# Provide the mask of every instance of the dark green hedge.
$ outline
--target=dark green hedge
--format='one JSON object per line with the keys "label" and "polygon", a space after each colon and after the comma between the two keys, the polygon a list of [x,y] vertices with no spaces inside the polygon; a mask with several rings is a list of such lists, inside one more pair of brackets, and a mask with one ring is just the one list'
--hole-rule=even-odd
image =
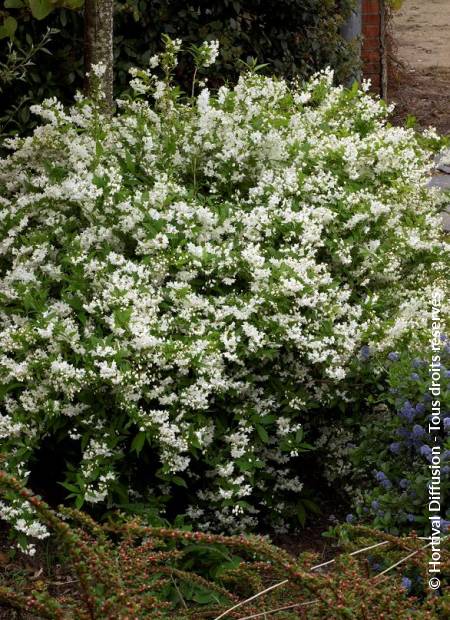
{"label": "dark green hedge", "polygon": [[[336,69],[338,80],[345,80],[351,73],[356,61],[354,49],[340,37],[340,27],[350,11],[355,0],[208,0],[187,2],[183,0],[130,0],[126,2],[117,2],[115,26],[116,92],[120,93],[127,87],[129,66],[144,66],[150,57],[160,46],[162,32],[182,38],[185,42],[196,43],[206,39],[220,39],[221,53],[218,62],[209,73],[211,85],[236,79],[239,68],[239,59],[246,61],[251,57],[269,65],[266,70],[287,77],[296,75],[307,76],[328,64]],[[36,42],[48,26],[59,29],[49,46],[52,56],[40,53],[33,68],[28,72],[26,80],[14,83],[2,96],[0,107],[0,123],[5,126],[0,133],[22,131],[30,128],[32,124],[28,110],[29,104],[49,96],[55,96],[70,102],[76,89],[82,87],[83,67],[83,23],[82,14],[63,9],[55,11],[42,22],[21,14],[16,37],[22,44],[29,36]],[[179,79],[183,86],[191,72],[186,65],[180,72]],[[7,45],[5,41],[0,41],[0,54],[4,57]],[[18,105],[19,109],[10,117],[12,109]]]}

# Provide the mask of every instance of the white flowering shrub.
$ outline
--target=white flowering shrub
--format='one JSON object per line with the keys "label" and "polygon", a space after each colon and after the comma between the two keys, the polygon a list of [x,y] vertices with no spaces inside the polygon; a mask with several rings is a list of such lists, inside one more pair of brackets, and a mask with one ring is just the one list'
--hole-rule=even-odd
{"label": "white flowering shrub", "polygon": [[[301,504],[309,473],[302,470],[301,453],[311,447],[304,443],[303,421],[313,419],[314,409],[349,397],[362,345],[385,349],[424,322],[427,291],[448,265],[448,247],[441,241],[438,193],[426,187],[431,158],[419,145],[412,130],[389,127],[386,106],[362,91],[333,87],[331,72],[322,73],[305,84],[294,85],[248,72],[232,90],[222,86],[216,95],[203,88],[196,97],[185,97],[169,82],[179,42],[171,42],[166,53],[151,60],[151,70],[133,72],[134,99],[120,101],[114,117],[102,116],[100,104],[80,97],[69,111],[52,99],[33,109],[44,121],[30,137],[10,141],[11,154],[0,163],[1,238],[0,439],[8,470],[24,479],[40,465],[35,458],[44,441],[55,449],[63,441],[68,470],[59,476],[78,504],[138,500],[162,506],[180,486],[186,512],[199,526],[220,529],[250,528],[265,518],[281,528]],[[198,56],[208,65],[207,47]]]}

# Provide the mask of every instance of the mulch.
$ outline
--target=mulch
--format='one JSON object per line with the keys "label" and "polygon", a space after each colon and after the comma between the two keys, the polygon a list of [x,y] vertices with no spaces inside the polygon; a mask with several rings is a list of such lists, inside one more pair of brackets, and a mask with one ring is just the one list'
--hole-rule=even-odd
{"label": "mulch", "polygon": [[436,67],[428,69],[414,68],[406,65],[392,55],[389,62],[388,95],[388,100],[395,103],[396,107],[392,119],[393,123],[397,125],[403,124],[408,116],[414,116],[420,129],[432,126],[442,135],[450,135],[450,70]]}

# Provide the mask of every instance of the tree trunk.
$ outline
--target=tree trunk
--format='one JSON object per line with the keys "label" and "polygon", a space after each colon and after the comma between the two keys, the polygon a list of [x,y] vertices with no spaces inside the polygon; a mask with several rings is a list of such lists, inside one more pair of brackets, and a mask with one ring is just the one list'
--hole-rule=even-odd
{"label": "tree trunk", "polygon": [[85,81],[85,91],[88,96],[91,92],[96,78],[92,76],[92,66],[100,64],[106,68],[100,80],[101,86],[105,99],[105,110],[110,113],[113,108],[113,0],[85,0],[84,17],[84,47],[85,69],[86,76]]}

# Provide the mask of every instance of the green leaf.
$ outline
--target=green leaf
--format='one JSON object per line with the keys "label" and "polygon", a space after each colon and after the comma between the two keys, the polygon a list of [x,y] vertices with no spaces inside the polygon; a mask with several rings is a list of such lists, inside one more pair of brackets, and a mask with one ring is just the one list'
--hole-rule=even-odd
{"label": "green leaf", "polygon": [[0,399],[3,399],[9,392],[21,387],[22,387],[22,383],[18,382],[12,382],[12,383],[0,385]]}
{"label": "green leaf", "polygon": [[237,569],[243,560],[239,557],[235,557],[228,561],[224,562],[217,567],[214,571],[214,576],[215,578],[219,577],[228,571]]}
{"label": "green leaf", "polygon": [[84,499],[82,496],[78,496],[75,501],[75,506],[78,510],[82,507],[84,503]]}
{"label": "green leaf", "polygon": [[5,0],[4,5],[5,8],[21,8],[25,5],[24,4],[23,0]]}
{"label": "green leaf", "polygon": [[36,19],[41,20],[48,16],[55,6],[48,0],[30,0],[30,7],[32,14]]}
{"label": "green leaf", "polygon": [[146,438],[146,433],[145,431],[141,431],[136,434],[136,435],[133,440],[131,446],[131,451],[135,451],[138,455],[141,452],[145,442]]}
{"label": "green leaf", "polygon": [[299,444],[298,448],[303,451],[305,451],[314,450],[315,448],[314,446],[308,443],[302,442],[304,443]]}
{"label": "green leaf", "polygon": [[302,502],[305,507],[310,511],[316,514],[320,514],[321,510],[319,506],[313,501],[309,499],[303,499]]}
{"label": "green leaf", "polygon": [[255,427],[258,435],[263,443],[268,443],[269,441],[269,436],[265,428],[261,425],[256,423]]}
{"label": "green leaf", "polygon": [[352,85],[350,91],[349,91],[351,95],[355,95],[358,93],[360,86],[359,82],[355,80]]}
{"label": "green leaf", "polygon": [[79,488],[72,484],[65,482],[61,483],[59,483],[61,486],[70,491],[73,493],[78,494],[79,492]]}
{"label": "green leaf", "polygon": [[304,526],[306,521],[306,511],[304,506],[302,502],[297,505],[297,516],[298,520],[302,526]]}
{"label": "green leaf", "polygon": [[240,471],[250,471],[254,469],[254,463],[249,461],[248,457],[243,457],[237,459],[236,464]]}
{"label": "green leaf", "polygon": [[73,10],[80,8],[84,5],[84,0],[65,0],[64,5],[67,8]]}
{"label": "green leaf", "polygon": [[5,18],[3,23],[0,27],[0,39],[7,38],[13,39],[14,35],[17,28],[17,20],[10,16]]}
{"label": "green leaf", "polygon": [[210,604],[214,602],[215,602],[215,597],[213,593],[211,592],[203,591],[205,592],[198,592],[194,594],[193,599],[195,601],[200,604]]}
{"label": "green leaf", "polygon": [[178,476],[175,476],[171,478],[171,480],[175,485],[180,486],[187,488],[187,485],[184,479]]}

